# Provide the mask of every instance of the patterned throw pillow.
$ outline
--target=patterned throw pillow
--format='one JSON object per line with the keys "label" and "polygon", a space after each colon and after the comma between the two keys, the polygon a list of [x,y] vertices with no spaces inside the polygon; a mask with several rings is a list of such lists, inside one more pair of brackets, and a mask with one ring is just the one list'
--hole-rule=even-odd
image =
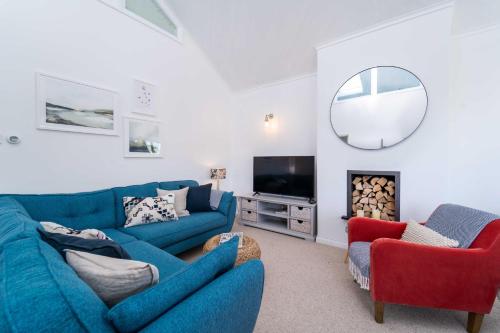
{"label": "patterned throw pillow", "polygon": [[138,225],[175,220],[179,220],[174,207],[175,197],[172,193],[162,197],[147,197],[143,198],[139,197],[124,197],[123,202],[126,218],[127,216],[124,227],[130,227]]}
{"label": "patterned throw pillow", "polygon": [[97,229],[91,229],[77,230],[63,226],[53,222],[45,221],[40,222],[45,231],[52,233],[57,233],[87,239],[91,239],[112,240],[105,233]]}

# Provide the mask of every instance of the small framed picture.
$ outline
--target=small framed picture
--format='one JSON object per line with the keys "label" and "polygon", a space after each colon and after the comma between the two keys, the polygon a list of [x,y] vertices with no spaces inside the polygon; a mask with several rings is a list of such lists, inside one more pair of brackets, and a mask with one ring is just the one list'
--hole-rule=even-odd
{"label": "small framed picture", "polygon": [[161,152],[162,148],[160,130],[161,132],[161,123],[157,121],[151,120],[128,117],[124,117],[124,157],[131,157],[154,158],[161,158],[162,154]]}
{"label": "small framed picture", "polygon": [[134,85],[133,96],[134,100],[133,105],[133,112],[145,115],[152,116],[156,116],[156,89],[155,85],[139,80],[134,80]]}
{"label": "small framed picture", "polygon": [[36,103],[37,125],[39,129],[107,135],[118,135],[118,128],[117,93],[111,90],[84,83],[40,73],[36,73]]}

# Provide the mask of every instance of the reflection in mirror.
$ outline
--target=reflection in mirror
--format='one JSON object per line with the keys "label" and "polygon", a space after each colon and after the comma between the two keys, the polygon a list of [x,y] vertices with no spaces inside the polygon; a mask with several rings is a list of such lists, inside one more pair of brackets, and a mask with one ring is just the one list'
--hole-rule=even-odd
{"label": "reflection in mirror", "polygon": [[343,141],[352,146],[364,149],[380,149],[392,146],[402,141],[411,135],[418,127],[424,118],[427,107],[427,95],[424,87],[420,80],[412,73],[402,68],[384,66],[365,70],[355,75],[343,84],[333,99],[330,111],[331,123],[335,132]]}

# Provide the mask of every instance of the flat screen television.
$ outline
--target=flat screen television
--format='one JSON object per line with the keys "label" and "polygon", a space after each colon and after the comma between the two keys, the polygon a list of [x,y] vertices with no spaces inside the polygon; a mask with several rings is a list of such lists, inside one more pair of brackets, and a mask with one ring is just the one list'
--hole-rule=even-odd
{"label": "flat screen television", "polygon": [[275,156],[273,157],[254,157],[253,166],[253,191],[259,193],[265,193],[292,196],[310,198],[314,198],[315,160],[314,156]]}

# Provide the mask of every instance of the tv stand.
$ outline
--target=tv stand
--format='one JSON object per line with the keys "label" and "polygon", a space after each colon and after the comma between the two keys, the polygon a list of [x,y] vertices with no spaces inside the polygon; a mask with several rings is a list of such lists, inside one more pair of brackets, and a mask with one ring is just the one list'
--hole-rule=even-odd
{"label": "tv stand", "polygon": [[281,233],[309,240],[315,241],[316,233],[316,203],[311,203],[306,199],[303,200],[273,195],[261,195],[255,196],[255,194],[238,196],[240,203],[240,224],[244,225]]}

